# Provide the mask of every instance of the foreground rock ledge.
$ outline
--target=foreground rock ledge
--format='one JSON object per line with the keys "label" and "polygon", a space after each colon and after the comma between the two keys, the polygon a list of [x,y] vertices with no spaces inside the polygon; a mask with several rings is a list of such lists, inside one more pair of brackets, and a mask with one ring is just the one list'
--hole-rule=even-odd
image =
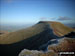
{"label": "foreground rock ledge", "polygon": [[75,38],[65,38],[61,39],[60,43],[57,45],[52,46],[54,45],[52,45],[48,46],[48,50],[52,50],[56,52],[64,51],[65,52],[70,52],[75,51]]}
{"label": "foreground rock ledge", "polygon": [[[49,45],[48,47],[48,51],[46,52],[34,50],[28,50],[26,49],[22,50],[20,54],[18,55],[21,56],[58,56],[60,54],[57,54],[61,51],[68,51],[66,52],[71,51],[75,51],[75,38],[64,38],[62,39],[58,42],[61,42],[56,45]],[[69,56],[69,55],[68,54],[68,56]]]}
{"label": "foreground rock ledge", "polygon": [[52,51],[43,52],[43,51],[31,50],[24,49],[24,51],[23,49],[19,55],[20,56],[58,56],[55,52],[51,50]]}

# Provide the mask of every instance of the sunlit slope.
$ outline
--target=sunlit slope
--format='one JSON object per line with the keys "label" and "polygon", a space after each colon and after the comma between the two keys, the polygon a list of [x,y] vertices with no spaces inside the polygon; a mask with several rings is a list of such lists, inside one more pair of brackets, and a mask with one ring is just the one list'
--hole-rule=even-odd
{"label": "sunlit slope", "polygon": [[[13,32],[0,36],[0,44],[8,44],[15,43],[20,41],[31,37],[41,33],[42,32],[50,28],[50,29],[54,30],[51,32],[55,32],[53,33],[58,36],[62,36],[74,30],[70,28],[69,28],[58,22],[44,21],[40,21],[40,22],[31,27],[27,28],[28,29],[24,29],[14,32]],[[50,31],[52,30],[47,30]]]}
{"label": "sunlit slope", "polygon": [[53,30],[55,35],[56,34],[58,36],[64,36],[64,35],[69,33],[75,30],[71,28],[70,28],[59,22],[53,22],[52,21],[51,26]]}

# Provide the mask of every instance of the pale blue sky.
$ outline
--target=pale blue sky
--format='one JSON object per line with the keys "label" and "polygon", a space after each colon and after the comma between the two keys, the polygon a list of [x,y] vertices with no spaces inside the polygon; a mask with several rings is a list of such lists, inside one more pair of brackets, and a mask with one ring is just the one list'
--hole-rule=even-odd
{"label": "pale blue sky", "polygon": [[72,19],[74,22],[75,16],[75,0],[0,0],[1,4],[0,10],[1,14],[0,13],[1,17],[0,20],[1,18],[1,23],[6,23],[13,24],[17,23],[15,24],[20,23],[26,24],[29,23],[35,23],[41,20],[40,19],[40,18],[45,17],[50,19],[48,20],[58,20],[56,19],[60,16],[65,17],[63,16],[70,17],[72,22]]}

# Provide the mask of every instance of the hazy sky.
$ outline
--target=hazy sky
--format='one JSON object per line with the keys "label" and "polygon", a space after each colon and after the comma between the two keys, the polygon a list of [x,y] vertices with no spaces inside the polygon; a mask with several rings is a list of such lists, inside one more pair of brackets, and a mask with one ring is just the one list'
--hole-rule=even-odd
{"label": "hazy sky", "polygon": [[[10,23],[8,24],[12,23],[10,24],[15,23],[34,23],[40,21],[38,20],[42,20],[39,18],[48,18],[50,20],[57,20],[57,18],[64,17],[68,17],[72,19],[69,19],[74,21],[75,17],[75,0],[0,0],[0,10],[1,14],[0,12],[1,19],[0,17],[2,23]],[[61,19],[60,21],[62,21]]]}

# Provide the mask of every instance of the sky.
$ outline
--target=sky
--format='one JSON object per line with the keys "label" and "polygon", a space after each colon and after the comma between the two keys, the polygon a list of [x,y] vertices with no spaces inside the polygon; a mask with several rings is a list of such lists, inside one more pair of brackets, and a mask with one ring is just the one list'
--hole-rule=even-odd
{"label": "sky", "polygon": [[35,23],[41,20],[47,20],[52,21],[50,20],[55,21],[65,21],[66,19],[66,22],[74,22],[75,18],[75,0],[0,0],[0,17],[1,23],[10,24],[24,24],[31,23]]}

